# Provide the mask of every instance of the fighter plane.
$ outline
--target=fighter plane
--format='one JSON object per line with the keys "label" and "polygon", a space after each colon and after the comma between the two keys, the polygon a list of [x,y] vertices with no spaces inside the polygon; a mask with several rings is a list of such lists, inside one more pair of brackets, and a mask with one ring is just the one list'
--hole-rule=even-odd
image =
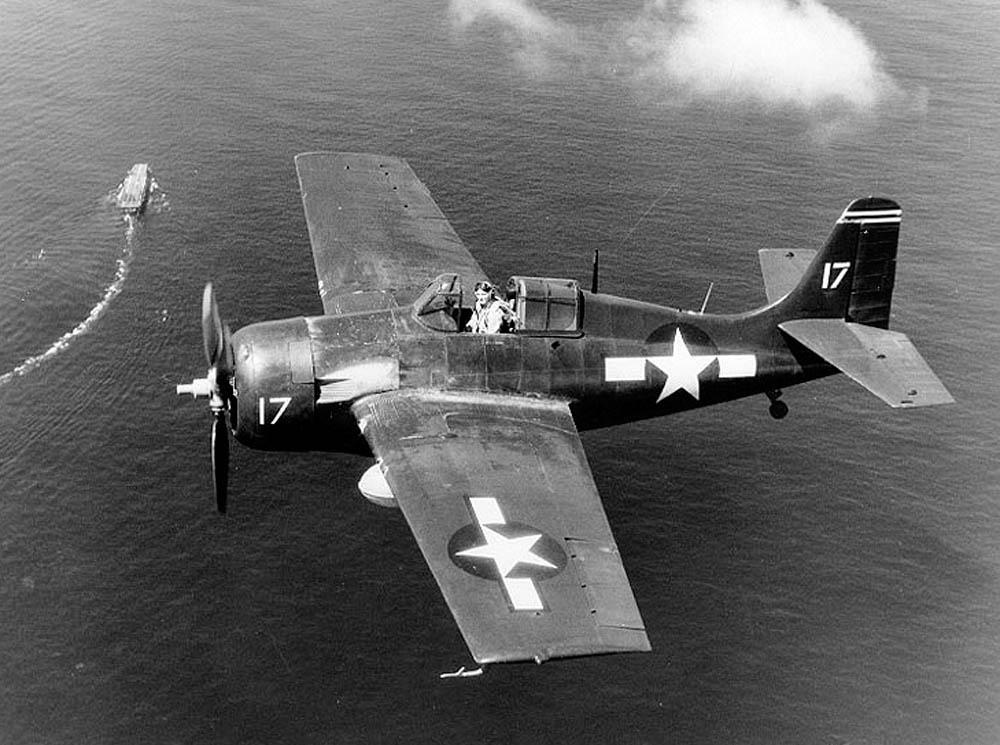
{"label": "fighter plane", "polygon": [[721,315],[672,308],[600,293],[595,276],[589,291],[575,279],[516,275],[506,284],[517,327],[510,333],[484,334],[465,331],[473,307],[471,288],[487,277],[404,159],[372,154],[313,152],[295,159],[324,314],[255,323],[232,333],[221,320],[211,283],[203,294],[202,323],[208,374],[177,390],[210,399],[215,493],[219,512],[226,511],[230,430],[243,445],[263,450],[344,452],[375,458],[358,485],[371,501],[401,509],[476,662],[487,663],[650,650],[647,635],[578,433],[759,394],[769,398],[772,417],[785,416],[782,388],[843,372],[895,408],[925,406],[954,400],[904,334],[888,330],[901,217],[899,204],[877,196],[853,200],[843,211],[822,248],[760,251],[767,304],[749,312]]}

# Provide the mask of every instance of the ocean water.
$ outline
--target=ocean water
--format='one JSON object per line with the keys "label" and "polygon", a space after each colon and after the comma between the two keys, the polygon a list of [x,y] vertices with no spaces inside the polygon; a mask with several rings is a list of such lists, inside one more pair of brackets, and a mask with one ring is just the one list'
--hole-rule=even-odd
{"label": "ocean water", "polygon": [[[849,0],[814,2],[436,2],[69,3],[0,0],[0,645],[0,743],[636,742],[647,743],[991,744],[1000,741],[1000,487],[997,395],[1000,159],[995,51],[1000,43],[1000,16],[992,3],[876,5]],[[213,513],[206,407],[174,395],[175,384],[203,374],[199,320],[201,287],[212,279],[231,326],[320,310],[292,157],[315,148],[384,152],[406,157],[487,271],[498,279],[517,273],[588,278],[593,250],[602,250],[602,290],[695,309],[714,281],[709,310],[732,312],[763,302],[757,248],[818,246],[849,199],[874,193],[894,197],[905,209],[892,327],[908,333],[959,403],[927,410],[894,412],[844,378],[787,390],[788,419],[771,421],[765,400],[751,400],[584,435],[585,446],[654,648],[652,653],[489,668],[480,679],[441,682],[438,674],[470,663],[464,644],[400,514],[369,506],[354,485],[369,463],[346,455],[233,452],[230,515]],[[159,184],[152,207],[134,227],[124,224],[107,197],[134,161],[149,162]]]}

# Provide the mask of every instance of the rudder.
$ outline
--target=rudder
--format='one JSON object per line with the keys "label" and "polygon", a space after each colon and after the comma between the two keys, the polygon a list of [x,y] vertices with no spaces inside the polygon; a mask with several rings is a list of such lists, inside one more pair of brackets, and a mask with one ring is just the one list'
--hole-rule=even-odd
{"label": "rudder", "polygon": [[901,222],[901,210],[898,204],[888,199],[870,198],[856,201],[845,212],[845,217],[859,224],[858,248],[853,273],[850,299],[845,320],[856,323],[887,329],[889,325],[891,300],[894,287],[899,234]]}

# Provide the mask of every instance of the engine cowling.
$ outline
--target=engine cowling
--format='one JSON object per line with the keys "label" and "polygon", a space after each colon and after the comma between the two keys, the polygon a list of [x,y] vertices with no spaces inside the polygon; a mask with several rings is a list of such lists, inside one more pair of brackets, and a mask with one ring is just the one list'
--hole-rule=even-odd
{"label": "engine cowling", "polygon": [[267,450],[315,450],[319,439],[316,429],[316,383],[314,375],[312,343],[305,318],[297,318],[255,324],[240,329],[232,337],[235,364],[234,385],[235,403],[231,412],[231,422],[235,436],[241,443],[253,448]]}

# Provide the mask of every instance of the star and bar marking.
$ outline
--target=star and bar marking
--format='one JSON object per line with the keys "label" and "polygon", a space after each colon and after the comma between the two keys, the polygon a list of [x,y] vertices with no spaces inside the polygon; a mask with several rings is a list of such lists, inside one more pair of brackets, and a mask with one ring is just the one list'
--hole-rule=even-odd
{"label": "star and bar marking", "polygon": [[637,356],[633,357],[609,357],[605,359],[605,382],[633,382],[646,380],[646,363],[651,364],[667,376],[664,386],[656,401],[658,403],[680,390],[684,390],[696,400],[700,399],[700,385],[699,376],[714,360],[719,362],[719,379],[755,377],[756,373],[756,357],[752,354],[692,354],[679,327],[674,334],[672,355]]}
{"label": "star and bar marking", "polygon": [[[457,546],[451,546],[449,552],[458,566],[468,572],[479,575],[474,566],[466,566],[467,562],[482,560],[492,563],[496,577],[501,582],[511,608],[520,611],[543,611],[545,607],[534,579],[558,574],[565,564],[565,557],[554,540],[536,529],[507,522],[497,499],[490,497],[469,497],[468,502],[477,526],[476,536],[481,535],[483,543],[459,550]],[[453,537],[452,543],[461,536],[465,542],[462,530]],[[552,559],[557,551],[561,555],[555,563]],[[532,576],[515,576],[526,572]],[[504,530],[504,526],[515,530]]]}

